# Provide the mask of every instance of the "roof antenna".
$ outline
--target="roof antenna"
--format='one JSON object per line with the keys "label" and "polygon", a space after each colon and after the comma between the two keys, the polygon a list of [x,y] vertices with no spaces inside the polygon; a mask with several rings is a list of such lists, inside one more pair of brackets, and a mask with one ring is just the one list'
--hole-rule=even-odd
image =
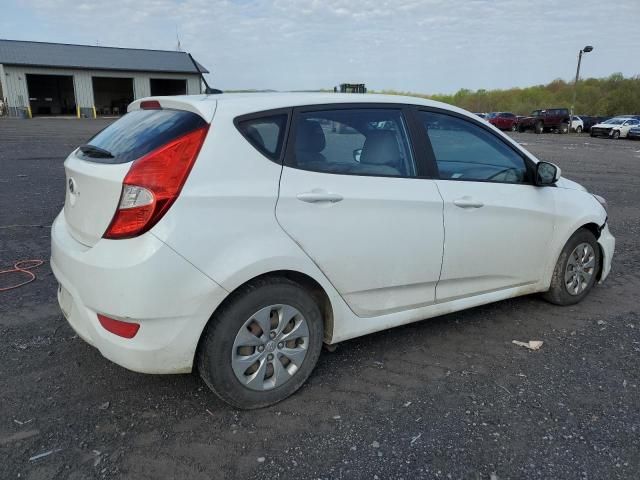
{"label": "roof antenna", "polygon": [[182,51],[181,43],[177,24],[176,25],[176,38],[177,40],[176,51]]}
{"label": "roof antenna", "polygon": [[221,90],[210,87],[205,79],[202,71],[199,66],[190,53],[187,53],[190,59],[195,67],[197,71],[200,75],[201,79],[205,86],[205,94],[219,94],[223,93]]}

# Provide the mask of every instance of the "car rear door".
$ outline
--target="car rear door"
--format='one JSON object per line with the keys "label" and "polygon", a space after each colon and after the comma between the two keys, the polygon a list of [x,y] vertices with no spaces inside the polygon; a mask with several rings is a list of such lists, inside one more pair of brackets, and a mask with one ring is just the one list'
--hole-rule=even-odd
{"label": "car rear door", "polygon": [[298,108],[294,110],[276,212],[278,223],[318,266],[358,316],[373,316],[427,305],[435,302],[435,287],[440,275],[443,247],[442,200],[433,179],[419,178],[425,174],[416,162],[406,107],[398,105],[340,104]]}
{"label": "car rear door", "polygon": [[429,152],[437,168],[439,178],[436,183],[444,201],[445,245],[441,277],[436,290],[437,301],[441,302],[508,288],[533,286],[542,279],[548,255],[547,247],[553,235],[555,206],[552,188],[538,188],[531,183],[533,165],[528,165],[523,155],[494,132],[466,117],[436,110],[425,110],[417,113],[430,146]]}

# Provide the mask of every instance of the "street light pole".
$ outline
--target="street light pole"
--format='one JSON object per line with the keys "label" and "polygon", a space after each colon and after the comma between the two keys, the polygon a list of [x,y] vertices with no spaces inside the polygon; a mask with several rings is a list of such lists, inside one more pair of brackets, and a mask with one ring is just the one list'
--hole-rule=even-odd
{"label": "street light pole", "polygon": [[570,112],[569,133],[571,130],[571,126],[573,121],[574,111],[576,101],[577,91],[577,83],[578,83],[582,57],[583,53],[588,53],[593,50],[593,46],[586,46],[579,51],[577,67],[576,74],[573,91],[573,98],[571,106]]}

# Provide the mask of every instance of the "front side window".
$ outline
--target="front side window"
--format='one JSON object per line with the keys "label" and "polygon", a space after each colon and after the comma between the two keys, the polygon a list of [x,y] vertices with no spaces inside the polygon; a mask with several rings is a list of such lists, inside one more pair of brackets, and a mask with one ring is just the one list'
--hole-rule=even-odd
{"label": "front side window", "polygon": [[527,170],[524,158],[494,135],[474,123],[460,118],[445,114],[424,111],[419,114],[431,144],[441,179],[456,180],[491,181],[509,183],[524,183],[527,179]]}
{"label": "front side window", "polygon": [[294,128],[295,136],[292,155],[287,157],[289,166],[302,169],[328,173],[362,175],[404,177],[412,177],[416,175],[415,164],[412,156],[405,122],[401,111],[392,109],[356,108],[303,112],[297,115]]}

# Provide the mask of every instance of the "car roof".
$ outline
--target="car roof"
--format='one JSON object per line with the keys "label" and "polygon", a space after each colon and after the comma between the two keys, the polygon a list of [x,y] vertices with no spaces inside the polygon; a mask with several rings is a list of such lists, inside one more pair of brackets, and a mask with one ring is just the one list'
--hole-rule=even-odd
{"label": "car roof", "polygon": [[433,107],[447,110],[475,118],[470,112],[448,104],[418,97],[398,95],[372,94],[359,94],[323,92],[270,92],[268,93],[229,93],[206,95],[193,95],[162,97],[148,97],[134,101],[129,107],[128,111],[140,109],[140,102],[151,100],[159,100],[162,106],[179,108],[186,106],[191,107],[187,109],[203,114],[204,118],[211,118],[217,107],[231,110],[235,115],[239,115],[263,111],[272,109],[311,105],[350,103],[354,104],[361,103],[383,103],[404,104]]}
{"label": "car roof", "polygon": [[[358,94],[322,92],[302,92],[270,93],[226,93],[221,94],[180,96],[149,97],[136,100],[129,105],[128,111],[139,110],[142,102],[152,100],[157,100],[163,108],[173,108],[187,110],[194,112],[211,122],[218,109],[226,110],[226,115],[235,117],[240,115],[260,112],[267,110],[300,106],[331,104],[377,104],[402,104],[431,107],[457,113],[467,117],[477,122],[479,117],[472,113],[452,105],[419,97],[398,95],[372,94]],[[524,149],[512,138],[503,134],[493,126],[486,126],[492,128],[517,149],[537,163],[538,159],[532,154]]]}

